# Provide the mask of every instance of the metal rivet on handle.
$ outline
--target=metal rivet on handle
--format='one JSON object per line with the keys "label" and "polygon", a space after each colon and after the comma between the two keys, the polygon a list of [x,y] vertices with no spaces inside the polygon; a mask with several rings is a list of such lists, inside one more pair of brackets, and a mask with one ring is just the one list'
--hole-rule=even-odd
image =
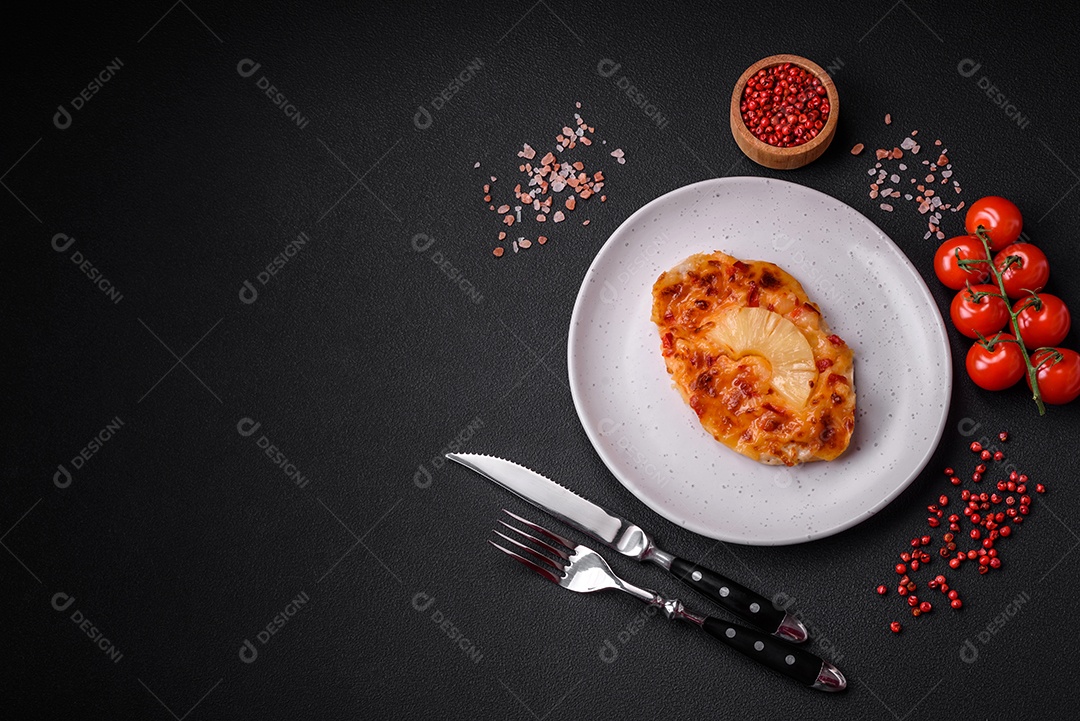
{"label": "metal rivet on handle", "polygon": [[730,592],[728,588],[726,587],[721,587],[719,590],[719,595],[722,597],[726,597],[728,596]]}
{"label": "metal rivet on handle", "polygon": [[754,645],[755,650],[760,651],[764,650],[764,643],[761,641],[756,641]]}
{"label": "metal rivet on handle", "polygon": [[795,662],[795,658],[794,656],[789,654],[785,658],[785,662],[789,665],[793,665]]}
{"label": "metal rivet on handle", "polygon": [[696,571],[692,572],[691,577],[695,582],[700,581],[702,577],[702,575],[699,571]]}
{"label": "metal rivet on handle", "polygon": [[725,635],[729,638],[734,638],[736,634],[736,632],[734,628],[729,628],[726,630]]}
{"label": "metal rivet on handle", "polygon": [[756,613],[760,610],[760,606],[758,603],[754,602],[749,607],[750,611],[754,613]]}

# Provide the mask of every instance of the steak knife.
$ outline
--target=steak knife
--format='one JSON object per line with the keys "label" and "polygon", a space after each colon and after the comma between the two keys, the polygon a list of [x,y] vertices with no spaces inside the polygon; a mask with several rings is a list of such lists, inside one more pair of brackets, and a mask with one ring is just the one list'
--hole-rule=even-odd
{"label": "steak knife", "polygon": [[660,549],[645,531],[544,476],[513,462],[494,456],[464,453],[447,453],[446,457],[470,469],[520,496],[539,508],[622,554],[638,561],[655,563],[683,582],[746,621],[779,638],[798,643],[808,639],[807,629],[796,617],[775,608],[767,598],[720,574]]}

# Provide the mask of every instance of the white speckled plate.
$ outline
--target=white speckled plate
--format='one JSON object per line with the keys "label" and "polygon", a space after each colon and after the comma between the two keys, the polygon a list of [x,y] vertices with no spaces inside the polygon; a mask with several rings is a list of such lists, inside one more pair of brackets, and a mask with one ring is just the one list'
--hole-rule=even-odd
{"label": "white speckled plate", "polygon": [[[852,208],[826,194],[792,183],[751,176],[702,181],[668,193],[638,210],[618,228],[596,256],[579,291],[569,330],[569,378],[576,409],[590,441],[616,478],[654,511],[690,530],[712,538],[755,545],[792,544],[834,534],[868,518],[891,501],[918,476],[936,448],[947,419],[953,369],[944,323],[927,287],[908,259],[882,231]],[[788,468],[757,464],[717,442],[704,429],[673,386],[662,359],[658,332],[651,320],[652,286],[658,275],[691,254],[721,250],[736,257],[776,262],[800,281],[829,324],[855,350],[856,428],[847,452],[836,460]]]}

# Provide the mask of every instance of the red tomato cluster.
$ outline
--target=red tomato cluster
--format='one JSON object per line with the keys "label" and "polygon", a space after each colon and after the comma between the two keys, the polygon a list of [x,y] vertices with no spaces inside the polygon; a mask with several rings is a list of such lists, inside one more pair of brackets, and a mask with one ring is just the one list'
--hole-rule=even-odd
{"label": "red tomato cluster", "polygon": [[[1024,353],[1015,335],[1003,332],[1015,316],[1017,329],[1037,374],[1040,393],[1045,403],[1058,404],[1068,403],[1080,396],[1080,355],[1071,349],[1056,347],[1067,337],[1071,324],[1070,313],[1064,302],[1054,295],[1040,292],[1049,280],[1049,263],[1045,254],[1035,245],[1018,241],[1022,228],[1022,217],[1016,205],[1004,198],[993,196],[979,199],[970,207],[965,218],[966,235],[945,240],[935,255],[934,268],[939,280],[948,287],[959,291],[951,303],[950,314],[954,326],[965,336],[979,339],[969,350],[966,361],[967,372],[976,384],[988,390],[1001,390],[1012,386],[1028,374]],[[1005,301],[987,262],[961,265],[960,260],[991,260],[1001,275],[1006,295],[1011,303]],[[975,232],[981,225],[990,240],[991,259]]]}

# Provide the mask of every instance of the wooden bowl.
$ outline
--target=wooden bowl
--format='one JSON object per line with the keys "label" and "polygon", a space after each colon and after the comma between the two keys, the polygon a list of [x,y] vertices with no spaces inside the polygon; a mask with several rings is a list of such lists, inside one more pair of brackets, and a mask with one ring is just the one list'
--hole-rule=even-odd
{"label": "wooden bowl", "polygon": [[[803,57],[787,54],[780,54],[767,57],[753,64],[740,76],[733,90],[730,107],[730,125],[733,136],[740,149],[753,161],[768,168],[783,170],[795,169],[804,166],[820,157],[832,142],[838,124],[839,110],[839,97],[831,77],[817,64]],[[744,121],[740,110],[741,100],[747,81],[760,70],[785,63],[791,63],[816,76],[826,89],[830,107],[830,114],[821,132],[810,141],[794,147],[777,147],[760,140],[751,133]]]}

